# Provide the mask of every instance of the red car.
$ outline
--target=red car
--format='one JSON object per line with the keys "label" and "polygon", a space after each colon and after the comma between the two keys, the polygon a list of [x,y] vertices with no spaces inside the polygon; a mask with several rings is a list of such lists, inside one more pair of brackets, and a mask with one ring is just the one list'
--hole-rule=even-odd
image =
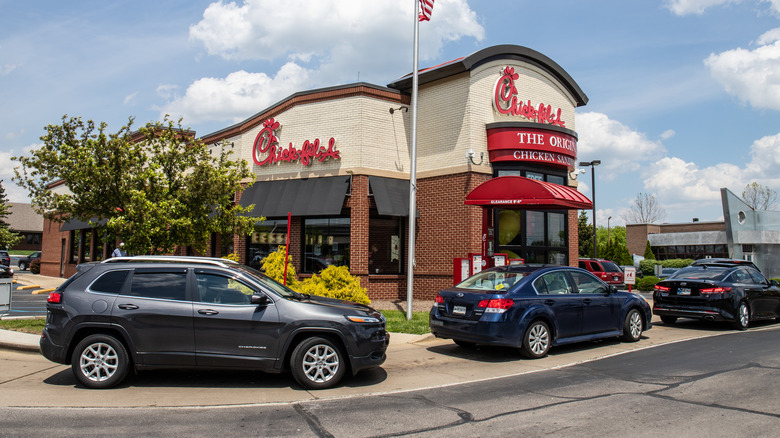
{"label": "red car", "polygon": [[584,258],[579,258],[579,267],[589,271],[608,284],[618,285],[622,285],[624,281],[624,275],[622,270],[612,261],[604,259]]}

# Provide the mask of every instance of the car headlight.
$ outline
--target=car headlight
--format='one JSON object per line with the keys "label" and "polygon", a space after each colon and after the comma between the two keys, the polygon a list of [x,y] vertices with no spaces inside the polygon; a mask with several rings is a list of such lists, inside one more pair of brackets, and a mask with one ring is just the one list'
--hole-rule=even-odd
{"label": "car headlight", "polygon": [[363,316],[345,315],[346,318],[352,322],[359,323],[378,323],[382,322],[378,318],[369,316]]}

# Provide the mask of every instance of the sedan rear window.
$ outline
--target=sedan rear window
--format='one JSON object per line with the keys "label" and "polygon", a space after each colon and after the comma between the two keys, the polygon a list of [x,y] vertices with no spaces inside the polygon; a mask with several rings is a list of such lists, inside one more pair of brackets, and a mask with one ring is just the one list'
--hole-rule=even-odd
{"label": "sedan rear window", "polygon": [[492,271],[483,271],[459,283],[456,287],[460,288],[478,290],[505,291],[529,274],[528,272],[514,272]]}
{"label": "sedan rear window", "polygon": [[726,276],[729,271],[729,268],[710,266],[706,267],[692,266],[680,270],[670,276],[669,279],[689,279],[712,280],[720,281]]}

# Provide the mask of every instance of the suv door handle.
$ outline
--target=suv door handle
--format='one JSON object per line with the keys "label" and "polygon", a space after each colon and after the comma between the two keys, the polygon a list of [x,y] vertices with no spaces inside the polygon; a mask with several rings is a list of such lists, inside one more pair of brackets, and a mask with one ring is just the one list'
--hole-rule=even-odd
{"label": "suv door handle", "polygon": [[545,300],[544,303],[546,305],[551,306],[555,304],[555,300],[547,299],[549,300]]}
{"label": "suv door handle", "polygon": [[207,315],[214,315],[219,314],[219,312],[211,309],[200,309],[202,310],[198,310],[199,315],[200,314]]}
{"label": "suv door handle", "polygon": [[590,299],[584,299],[583,302],[584,304],[588,304],[588,305],[592,303],[592,300]]}
{"label": "suv door handle", "polygon": [[117,306],[121,309],[128,310],[136,310],[140,308],[136,305],[132,304],[121,304]]}

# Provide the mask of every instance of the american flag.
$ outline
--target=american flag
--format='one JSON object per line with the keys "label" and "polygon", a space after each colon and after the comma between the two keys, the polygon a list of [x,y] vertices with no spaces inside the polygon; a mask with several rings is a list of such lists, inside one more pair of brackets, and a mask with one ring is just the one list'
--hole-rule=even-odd
{"label": "american flag", "polygon": [[430,21],[434,0],[419,0],[421,11],[419,14],[419,21]]}

